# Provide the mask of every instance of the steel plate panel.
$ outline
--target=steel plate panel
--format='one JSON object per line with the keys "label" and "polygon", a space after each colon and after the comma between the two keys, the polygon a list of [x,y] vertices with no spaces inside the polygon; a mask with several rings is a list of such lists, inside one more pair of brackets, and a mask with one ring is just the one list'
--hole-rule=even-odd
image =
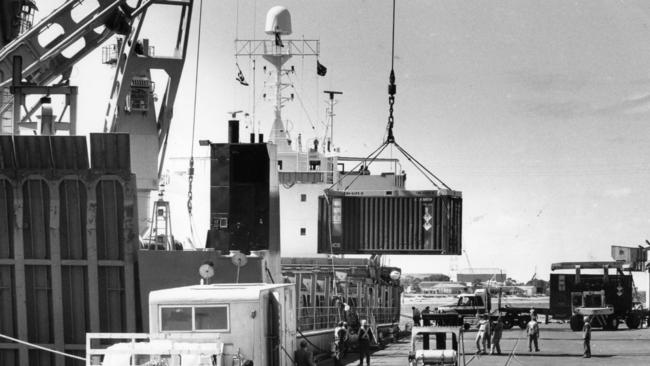
{"label": "steel plate panel", "polygon": [[36,170],[51,169],[53,168],[52,155],[49,136],[15,136],[14,141],[16,160],[16,168],[21,169]]}
{"label": "steel plate panel", "polygon": [[121,170],[130,171],[131,167],[130,162],[130,148],[129,135],[124,133],[90,133],[91,157],[91,166],[93,169],[114,171]]}
{"label": "steel plate panel", "polygon": [[0,137],[0,169],[15,169],[16,165],[15,161],[14,146],[12,136],[5,135]]}
{"label": "steel plate panel", "polygon": [[[15,288],[14,267],[10,265],[0,265],[0,333],[13,337],[16,337],[16,326],[15,309],[16,305],[15,294]],[[2,343],[11,342],[3,338],[0,341]]]}
{"label": "steel plate panel", "polygon": [[23,187],[23,241],[25,258],[30,259],[46,259],[50,258],[50,197],[49,187],[46,181],[38,179],[31,179],[24,182]]}
{"label": "steel plate panel", "polygon": [[88,328],[89,330],[89,309],[87,277],[87,268],[84,266],[61,266],[62,274],[63,308],[64,339],[67,344],[81,344],[85,342],[85,335]]}
{"label": "steel plate panel", "polygon": [[13,191],[10,180],[0,179],[0,258],[12,258],[14,245],[13,236],[14,232],[15,214],[13,207]]}
{"label": "steel plate panel", "polygon": [[123,188],[119,182],[115,180],[103,180],[97,183],[96,191],[97,203],[97,244],[98,258],[101,260],[124,260],[124,199]]}
{"label": "steel plate panel", "polygon": [[66,179],[61,182],[59,188],[60,210],[59,221],[59,234],[61,249],[61,259],[86,259],[87,255],[87,239],[86,235],[87,213],[87,188],[83,181],[79,180]]}
{"label": "steel plate panel", "polygon": [[53,343],[54,337],[52,306],[52,288],[50,267],[43,265],[25,265],[26,297],[26,308],[29,315],[27,319],[28,327],[28,341],[36,343]]}
{"label": "steel plate panel", "polygon": [[89,168],[86,140],[85,136],[50,136],[50,143],[52,151],[53,168],[64,170],[69,169],[76,170]]}

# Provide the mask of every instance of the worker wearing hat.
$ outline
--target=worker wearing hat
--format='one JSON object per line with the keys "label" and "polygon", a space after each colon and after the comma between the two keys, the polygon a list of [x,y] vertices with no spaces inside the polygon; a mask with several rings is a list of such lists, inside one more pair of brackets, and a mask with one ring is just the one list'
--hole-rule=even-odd
{"label": "worker wearing hat", "polygon": [[376,343],[376,339],[372,330],[368,325],[366,320],[362,318],[361,325],[358,335],[359,342],[358,346],[360,358],[360,362],[359,365],[362,366],[364,358],[365,357],[367,365],[370,366],[370,342],[374,340]]}
{"label": "worker wearing hat", "polygon": [[591,336],[591,330],[590,317],[588,316],[584,316],[583,335],[583,342],[584,352],[583,357],[586,358],[590,358],[591,356],[590,342]]}

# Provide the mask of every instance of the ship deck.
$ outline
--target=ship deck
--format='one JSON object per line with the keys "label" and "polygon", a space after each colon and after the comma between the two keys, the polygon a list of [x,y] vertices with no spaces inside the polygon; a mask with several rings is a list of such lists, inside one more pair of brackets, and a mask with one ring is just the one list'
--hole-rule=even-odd
{"label": "ship deck", "polygon": [[[629,330],[623,325],[616,331],[605,331],[598,329],[593,329],[591,345],[592,358],[588,359],[582,358],[583,350],[582,332],[572,332],[566,324],[542,324],[540,328],[539,352],[529,352],[525,332],[517,328],[509,330],[504,330],[501,346],[503,355],[481,355],[477,356],[473,353],[476,349],[474,338],[476,333],[472,332],[465,333],[464,338],[466,364],[474,366],[485,365],[591,365],[648,365],[650,358],[650,349],[647,345],[650,341],[650,329]],[[408,365],[409,338],[405,338],[396,343],[388,345],[385,349],[374,352],[371,357],[372,366]],[[344,364],[349,365],[358,365],[358,358],[356,354],[351,354],[346,357]],[[326,365],[333,365],[330,359],[325,362],[319,362],[319,366]]]}

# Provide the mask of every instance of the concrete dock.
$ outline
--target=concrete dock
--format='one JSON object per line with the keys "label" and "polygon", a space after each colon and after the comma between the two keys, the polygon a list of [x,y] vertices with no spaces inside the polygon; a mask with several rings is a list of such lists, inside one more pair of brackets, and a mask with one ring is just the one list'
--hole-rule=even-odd
{"label": "concrete dock", "polygon": [[[650,365],[650,329],[628,330],[623,324],[617,331],[605,331],[598,329],[592,330],[592,340],[591,344],[592,358],[588,359],[583,358],[582,332],[574,332],[570,330],[568,324],[542,324],[540,329],[539,352],[529,352],[525,331],[515,328],[505,331],[501,343],[502,355],[476,355],[475,332],[464,333],[464,343],[466,352],[465,359],[467,365],[601,365]],[[404,339],[399,342],[388,345],[385,349],[376,351],[371,356],[371,366],[408,365],[409,339]],[[349,354],[343,362],[347,365],[358,365],[359,361],[357,354]],[[331,365],[331,360],[318,362],[319,366]]]}

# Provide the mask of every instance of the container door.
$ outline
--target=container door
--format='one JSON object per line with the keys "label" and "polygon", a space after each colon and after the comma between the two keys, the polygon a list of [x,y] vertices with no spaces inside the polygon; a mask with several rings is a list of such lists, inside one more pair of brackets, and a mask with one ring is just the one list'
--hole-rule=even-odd
{"label": "container door", "polygon": [[579,307],[583,307],[584,306],[582,296],[582,292],[572,292],[571,295],[572,313],[575,313],[575,309]]}

